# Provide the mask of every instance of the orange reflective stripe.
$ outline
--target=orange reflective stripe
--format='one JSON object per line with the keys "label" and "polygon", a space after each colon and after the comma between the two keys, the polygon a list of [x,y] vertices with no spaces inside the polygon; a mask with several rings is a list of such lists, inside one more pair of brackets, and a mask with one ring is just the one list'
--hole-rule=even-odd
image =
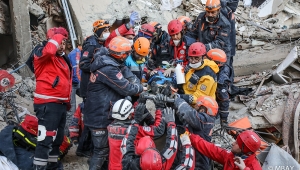
{"label": "orange reflective stripe", "polygon": [[205,30],[204,29],[204,23],[202,23],[201,31]]}
{"label": "orange reflective stripe", "polygon": [[232,15],[231,20],[234,20],[235,18],[235,16],[233,12]]}

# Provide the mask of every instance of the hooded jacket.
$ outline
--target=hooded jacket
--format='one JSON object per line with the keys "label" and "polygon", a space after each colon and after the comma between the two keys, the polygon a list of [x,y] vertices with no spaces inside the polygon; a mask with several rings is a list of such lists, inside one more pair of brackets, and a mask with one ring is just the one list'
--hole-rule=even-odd
{"label": "hooded jacket", "polygon": [[135,85],[129,82],[128,78],[134,76],[130,70],[125,66],[117,62],[113,57],[109,56],[105,50],[101,50],[95,54],[95,61],[91,65],[91,74],[87,90],[87,97],[84,109],[83,111],[84,115],[84,122],[85,126],[96,128],[105,128],[112,122],[113,118],[109,114],[112,107],[112,103],[127,96],[135,95],[143,91],[143,86],[137,82]]}
{"label": "hooded jacket", "polygon": [[214,98],[215,99],[216,98],[215,94],[217,86],[217,78],[216,74],[219,72],[219,68],[217,64],[213,61],[207,60],[209,59],[205,59],[202,61],[203,63],[200,67],[195,69],[193,68],[185,69],[187,70],[185,76],[185,84],[183,84],[184,95],[181,95],[181,98],[185,99],[189,104],[195,104],[197,99],[202,96],[210,96]]}

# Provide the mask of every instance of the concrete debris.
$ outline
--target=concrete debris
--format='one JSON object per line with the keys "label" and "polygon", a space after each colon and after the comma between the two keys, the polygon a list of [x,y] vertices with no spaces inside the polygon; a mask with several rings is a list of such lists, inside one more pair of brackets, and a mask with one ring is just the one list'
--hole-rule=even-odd
{"label": "concrete debris", "polygon": [[3,1],[0,1],[0,34],[11,34],[11,28],[10,23],[11,25],[11,19],[10,15],[9,8]]}

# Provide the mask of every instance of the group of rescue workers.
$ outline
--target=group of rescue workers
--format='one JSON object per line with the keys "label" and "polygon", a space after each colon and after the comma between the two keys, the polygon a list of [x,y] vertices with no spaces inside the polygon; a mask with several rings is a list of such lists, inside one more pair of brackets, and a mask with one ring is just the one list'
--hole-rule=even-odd
{"label": "group of rescue workers", "polygon": [[[205,11],[199,15],[193,23],[190,18],[183,16],[169,22],[166,32],[160,23],[152,22],[141,25],[136,35],[134,28],[139,18],[138,12],[131,12],[130,21],[114,30],[110,30],[110,23],[104,20],[98,20],[93,23],[93,34],[85,39],[84,43],[69,54],[69,58],[65,56],[64,51],[68,32],[63,28],[51,28],[47,34],[48,39],[41,48],[35,49],[33,62],[36,79],[36,89],[34,95],[34,107],[38,121],[38,132],[37,143],[33,165],[35,170],[57,169],[58,163],[59,147],[63,139],[65,126],[68,128],[73,144],[77,145],[76,155],[89,157],[88,163],[90,170],[106,169],[114,170],[125,169],[131,170],[138,169],[166,170],[171,169],[198,169],[208,170],[212,160],[224,165],[224,169],[257,170],[262,168],[254,155],[260,146],[260,138],[255,132],[248,130],[240,133],[233,144],[230,152],[211,143],[212,129],[215,123],[216,117],[220,117],[220,124],[225,127],[227,123],[229,104],[229,94],[234,75],[232,65],[235,52],[235,21],[233,13],[237,7],[238,1],[234,0],[207,0]],[[150,89],[142,84],[160,72],[166,77],[177,79],[173,65],[180,63],[184,69],[185,83],[179,84],[172,82],[161,92],[157,89],[162,87],[152,82]],[[154,118],[146,107],[146,101],[151,95],[156,109]],[[156,147],[153,141],[165,135],[165,145]],[[75,95],[78,91],[83,100],[75,111]],[[166,61],[171,65],[164,70]]]}

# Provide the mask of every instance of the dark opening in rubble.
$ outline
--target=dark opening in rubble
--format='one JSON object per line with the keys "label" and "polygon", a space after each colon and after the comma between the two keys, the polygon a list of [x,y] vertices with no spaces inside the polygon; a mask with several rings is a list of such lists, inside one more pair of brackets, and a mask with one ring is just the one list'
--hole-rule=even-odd
{"label": "dark opening in rubble", "polygon": [[260,5],[266,1],[267,0],[252,0],[252,5],[251,6],[255,7],[259,7]]}
{"label": "dark opening in rubble", "polygon": [[30,27],[31,31],[33,31],[37,30],[38,22],[38,18],[34,15],[30,13],[29,12],[30,18]]}

